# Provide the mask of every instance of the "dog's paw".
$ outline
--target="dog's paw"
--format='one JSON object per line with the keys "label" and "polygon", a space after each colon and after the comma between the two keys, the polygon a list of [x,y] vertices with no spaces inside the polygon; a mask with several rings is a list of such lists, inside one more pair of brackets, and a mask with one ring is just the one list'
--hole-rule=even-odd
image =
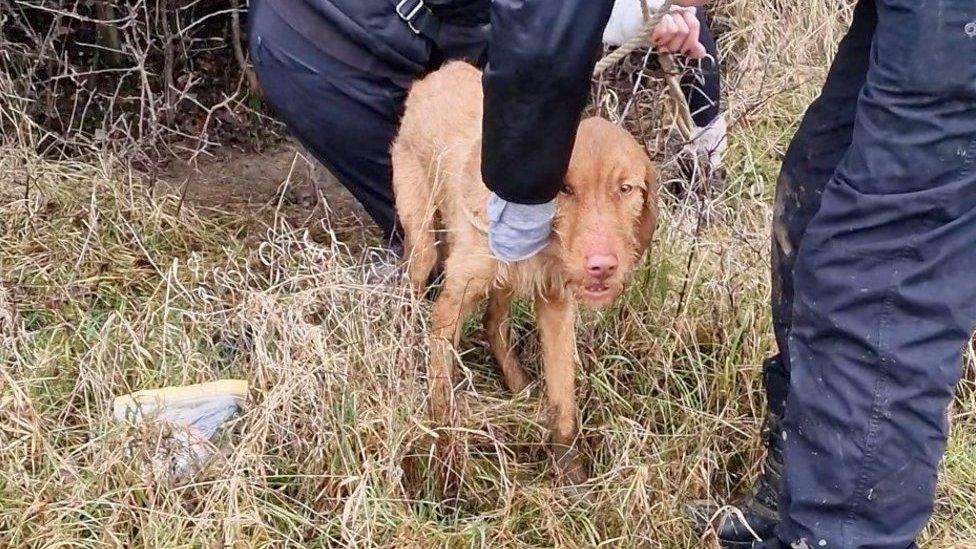
{"label": "dog's paw", "polygon": [[557,475],[561,484],[565,486],[580,486],[586,483],[589,477],[586,471],[584,460],[578,451],[573,447],[558,446],[555,446]]}
{"label": "dog's paw", "polygon": [[513,396],[521,394],[530,384],[531,382],[523,367],[517,361],[513,360],[502,366],[503,376],[505,387]]}

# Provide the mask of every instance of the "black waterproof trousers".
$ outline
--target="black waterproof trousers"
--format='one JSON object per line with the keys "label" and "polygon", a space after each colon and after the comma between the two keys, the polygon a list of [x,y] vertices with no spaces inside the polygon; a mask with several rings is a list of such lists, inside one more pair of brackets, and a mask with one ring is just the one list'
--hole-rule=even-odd
{"label": "black waterproof trousers", "polygon": [[911,546],[932,513],[937,469],[948,435],[946,412],[962,370],[962,355],[976,320],[976,19],[976,3],[969,0],[859,0],[851,28],[840,47],[820,97],[809,107],[784,160],[777,190],[773,238],[773,314],[779,356],[768,362],[765,376],[771,412],[784,416],[785,473],[777,540],[756,546],[771,547],[904,549]]}

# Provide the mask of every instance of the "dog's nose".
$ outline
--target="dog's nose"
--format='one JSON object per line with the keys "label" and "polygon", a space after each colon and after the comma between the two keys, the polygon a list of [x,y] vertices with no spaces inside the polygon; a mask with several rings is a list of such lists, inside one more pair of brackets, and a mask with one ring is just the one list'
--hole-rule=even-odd
{"label": "dog's nose", "polygon": [[586,257],[586,270],[589,275],[601,280],[605,280],[614,274],[618,266],[618,258],[614,255],[591,255]]}

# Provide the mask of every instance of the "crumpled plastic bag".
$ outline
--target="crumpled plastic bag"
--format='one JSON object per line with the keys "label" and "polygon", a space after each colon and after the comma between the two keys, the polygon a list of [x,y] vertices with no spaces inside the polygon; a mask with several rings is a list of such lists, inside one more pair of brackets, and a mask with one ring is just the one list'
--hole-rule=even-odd
{"label": "crumpled plastic bag", "polygon": [[155,477],[165,476],[170,480],[179,480],[198,470],[216,450],[211,440],[224,423],[243,410],[248,384],[241,380],[223,380],[214,382],[141,391],[117,397],[113,403],[113,416],[116,420],[134,423],[139,427],[129,446],[130,455],[139,454],[147,458],[141,467]]}

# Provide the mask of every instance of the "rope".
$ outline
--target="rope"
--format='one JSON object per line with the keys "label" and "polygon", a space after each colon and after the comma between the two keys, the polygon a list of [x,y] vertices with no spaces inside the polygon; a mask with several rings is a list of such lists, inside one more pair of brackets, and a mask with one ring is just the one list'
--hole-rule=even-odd
{"label": "rope", "polygon": [[[647,45],[648,38],[664,16],[668,14],[672,5],[672,0],[665,0],[662,6],[650,14],[644,0],[637,0],[640,4],[645,23],[640,32],[609,54],[603,57],[594,67],[593,77],[598,78],[609,68],[614,65],[633,52]],[[658,57],[662,69],[665,73],[665,79],[668,85],[668,92],[675,104],[678,116],[677,124],[679,132],[686,141],[690,141],[693,136],[695,125],[678,79],[679,72],[672,56],[662,53]]]}
{"label": "rope", "polygon": [[664,4],[652,14],[647,14],[647,10],[646,6],[642,0],[636,0],[642,4],[642,13],[646,14],[644,26],[636,35],[612,52],[601,59],[594,67],[593,76],[595,78],[599,77],[605,70],[616,64],[631,53],[647,45],[648,38],[662,18],[667,15],[672,5],[672,0],[665,0]]}

